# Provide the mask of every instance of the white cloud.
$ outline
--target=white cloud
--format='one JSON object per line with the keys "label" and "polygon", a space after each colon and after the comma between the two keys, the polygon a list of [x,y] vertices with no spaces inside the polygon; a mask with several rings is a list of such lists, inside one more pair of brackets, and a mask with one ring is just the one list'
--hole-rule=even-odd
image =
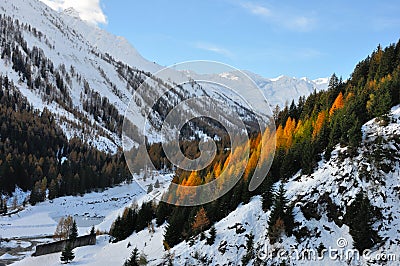
{"label": "white cloud", "polygon": [[248,2],[240,4],[244,7],[244,8],[248,10],[252,13],[256,15],[262,16],[265,17],[269,17],[272,15],[270,10],[267,8],[263,6]]}
{"label": "white cloud", "polygon": [[199,42],[195,44],[195,46],[196,48],[212,52],[220,54],[227,57],[232,57],[232,53],[227,49],[220,47],[217,46],[213,44],[201,42]]}
{"label": "white cloud", "polygon": [[72,7],[78,12],[81,19],[89,22],[95,24],[107,24],[107,18],[103,12],[102,8],[100,6],[100,0],[39,0],[41,1],[53,9],[59,11],[65,10],[66,9]]}
{"label": "white cloud", "polygon": [[243,2],[239,5],[252,14],[256,16],[260,17],[264,19],[273,25],[277,27],[283,27],[295,31],[309,31],[313,29],[316,24],[316,19],[302,15],[297,15],[292,9],[291,11],[282,9],[283,8],[277,9],[268,8],[262,5],[251,2]]}

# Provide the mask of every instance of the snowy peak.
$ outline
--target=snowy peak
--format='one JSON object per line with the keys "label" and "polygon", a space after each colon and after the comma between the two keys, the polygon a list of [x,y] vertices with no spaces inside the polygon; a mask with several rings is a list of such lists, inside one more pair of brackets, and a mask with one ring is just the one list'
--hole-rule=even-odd
{"label": "snowy peak", "polygon": [[62,12],[66,15],[70,16],[74,18],[80,19],[80,15],[78,11],[72,7],[66,9]]}
{"label": "snowy peak", "polygon": [[273,82],[274,82],[278,81],[286,76],[283,75],[281,75],[275,78],[270,78],[269,80]]}
{"label": "snowy peak", "polygon": [[320,78],[313,80],[314,83],[318,85],[323,85],[327,86],[329,83],[329,78]]}
{"label": "snowy peak", "polygon": [[239,80],[239,77],[236,76],[232,73],[226,72],[224,72],[218,75],[222,78],[238,81],[236,80]]}
{"label": "snowy peak", "polygon": [[[244,70],[243,72],[256,83],[256,85],[260,88],[271,107],[278,105],[282,108],[293,100],[296,101],[301,97],[305,96],[306,97],[315,91],[327,90],[328,86],[328,78],[320,78],[315,80],[311,80],[307,78],[301,78],[289,77],[284,75],[274,78],[266,78],[252,72]],[[249,97],[246,87],[247,80],[242,80],[243,75],[235,72],[224,72],[217,74],[209,74],[207,75],[194,73],[191,71],[182,71],[183,74],[202,80],[207,80],[220,81],[224,84],[230,84],[234,88],[240,88],[239,94],[245,98]],[[237,101],[241,100],[230,94],[228,96],[233,98]]]}
{"label": "snowy peak", "polygon": [[282,109],[286,104],[290,104],[291,100],[297,101],[300,97],[304,96],[306,97],[315,91],[327,90],[328,86],[328,82],[329,78],[320,78],[315,80],[311,80],[306,77],[299,78],[282,75],[275,78],[265,78],[261,76],[248,71],[244,72],[250,77],[251,77],[264,93],[271,106],[276,107],[274,106],[279,105]]}

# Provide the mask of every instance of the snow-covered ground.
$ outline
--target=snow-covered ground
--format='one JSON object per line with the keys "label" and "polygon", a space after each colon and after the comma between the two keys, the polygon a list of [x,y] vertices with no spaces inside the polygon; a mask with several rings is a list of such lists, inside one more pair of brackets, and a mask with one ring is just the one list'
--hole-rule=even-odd
{"label": "snow-covered ground", "polygon": [[[246,253],[246,235],[252,233],[255,237],[253,246],[256,250],[259,261],[265,262],[269,265],[280,261],[276,256],[268,257],[273,253],[283,249],[285,255],[292,254],[285,261],[291,265],[367,265],[382,265],[383,261],[378,259],[373,263],[373,259],[386,256],[386,265],[400,265],[400,171],[399,158],[400,148],[397,142],[400,135],[400,105],[391,109],[390,122],[386,125],[375,119],[368,122],[362,128],[364,137],[362,145],[359,150],[360,154],[354,158],[346,158],[342,159],[340,154],[346,152],[346,148],[336,147],[329,161],[320,161],[318,167],[312,175],[294,175],[285,185],[288,200],[294,205],[295,222],[299,223],[298,228],[307,232],[304,238],[285,237],[278,243],[271,245],[266,235],[270,212],[263,212],[260,198],[256,197],[249,204],[240,206],[233,212],[215,225],[217,232],[216,240],[214,245],[208,246],[205,240],[201,241],[197,240],[193,246],[188,243],[184,242],[173,248],[177,265],[183,265],[187,262],[191,265],[197,265],[205,261],[207,265],[234,265],[241,264],[241,259]],[[353,240],[349,232],[349,226],[334,221],[335,219],[342,220],[342,215],[332,219],[328,205],[329,200],[335,205],[339,212],[343,212],[361,189],[367,193],[372,205],[381,210],[382,220],[376,222],[373,226],[378,232],[383,242],[376,245],[367,259],[360,255],[360,260],[353,256]],[[370,158],[371,150],[376,150],[375,141],[379,135],[384,140],[380,148],[393,154],[393,159],[378,159],[378,164],[383,162],[392,166],[392,170],[387,173],[383,172]],[[327,252],[322,259],[309,259],[305,256],[298,259],[295,252],[316,251],[321,242],[327,250],[332,249],[344,253],[343,258],[331,256]],[[309,202],[317,204],[316,214],[321,217],[307,219],[300,208]],[[245,229],[242,233],[235,233],[237,227]],[[361,173],[367,168],[367,178]],[[254,263],[253,259],[250,264]]]}
{"label": "snow-covered ground", "polygon": [[[28,206],[23,210],[15,214],[8,216],[0,216],[0,237],[12,240],[8,241],[2,241],[0,244],[0,249],[21,247],[26,249],[32,245],[29,240],[36,242],[49,242],[52,238],[46,239],[42,237],[51,236],[54,232],[60,218],[70,215],[77,221],[78,229],[80,235],[87,234],[93,225],[101,231],[108,232],[113,222],[118,215],[122,213],[123,209],[133,203],[141,204],[143,202],[153,200],[154,196],[164,192],[172,178],[172,174],[160,175],[154,174],[154,178],[148,177],[145,182],[138,176],[134,177],[142,184],[153,184],[158,180],[160,184],[160,188],[154,188],[152,192],[148,194],[134,181],[131,183],[125,183],[112,188],[107,189],[101,192],[94,192],[75,197],[71,196],[57,198],[53,200],[40,203],[34,206]],[[19,258],[27,256],[25,254],[20,254]],[[99,238],[100,243],[103,238]]]}

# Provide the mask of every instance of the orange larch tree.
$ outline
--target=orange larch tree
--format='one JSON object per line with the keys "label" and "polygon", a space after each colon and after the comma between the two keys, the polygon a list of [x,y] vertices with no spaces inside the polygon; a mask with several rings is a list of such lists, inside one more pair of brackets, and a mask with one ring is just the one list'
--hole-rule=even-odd
{"label": "orange larch tree", "polygon": [[339,94],[332,105],[331,110],[330,108],[329,112],[330,117],[335,111],[344,107],[344,104],[343,95],[341,91]]}
{"label": "orange larch tree", "polygon": [[194,222],[192,224],[192,230],[195,232],[200,232],[210,224],[210,222],[207,216],[207,214],[204,208],[202,207],[196,214]]}
{"label": "orange larch tree", "polygon": [[326,119],[327,115],[326,111],[321,111],[318,115],[316,122],[315,120],[312,136],[312,138],[315,139],[320,132]]}

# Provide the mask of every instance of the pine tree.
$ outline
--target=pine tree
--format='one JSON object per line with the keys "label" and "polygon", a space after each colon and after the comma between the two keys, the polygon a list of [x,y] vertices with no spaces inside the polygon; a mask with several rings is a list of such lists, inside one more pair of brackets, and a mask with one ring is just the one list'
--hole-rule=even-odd
{"label": "pine tree", "polygon": [[58,223],[53,237],[60,240],[63,239],[67,239],[70,235],[71,229],[73,225],[73,218],[70,216],[66,217],[68,218],[61,217]]}
{"label": "pine tree", "polygon": [[329,115],[333,115],[333,114],[335,111],[344,107],[344,104],[343,95],[341,91],[335,100],[330,110],[329,111]]}
{"label": "pine tree", "polygon": [[247,250],[245,255],[243,256],[242,261],[242,265],[247,265],[250,261],[250,260],[255,258],[253,243],[254,245],[254,236],[251,232],[249,235],[246,235],[247,239],[246,244],[246,250]]}
{"label": "pine tree", "polygon": [[129,258],[125,261],[124,266],[139,266],[139,253],[137,247],[135,247],[132,252]]}
{"label": "pine tree", "polygon": [[272,204],[273,198],[273,185],[270,177],[268,175],[264,182],[262,186],[263,190],[262,195],[262,209],[265,211],[269,210]]}
{"label": "pine tree", "polygon": [[95,228],[96,227],[92,226],[90,231],[90,235],[95,235],[96,234],[95,229]]}
{"label": "pine tree", "polygon": [[163,240],[165,250],[167,250],[172,247],[179,243],[183,240],[182,233],[184,229],[185,225],[185,219],[186,221],[188,215],[187,210],[188,209],[177,207],[175,207],[172,212],[169,218],[168,219],[168,223],[165,230],[164,237],[164,242]]}
{"label": "pine tree", "polygon": [[171,214],[171,205],[163,201],[160,201],[157,207],[156,214],[156,222],[157,226],[159,226],[163,224],[168,216]]}
{"label": "pine tree", "polygon": [[49,200],[51,200],[57,197],[57,185],[55,180],[54,179],[50,182],[49,189]]}
{"label": "pine tree", "polygon": [[178,222],[176,219],[172,218],[168,223],[165,230],[164,237],[164,248],[167,249],[168,247],[172,247],[179,243],[182,239],[181,232],[182,234],[182,228],[178,228],[177,226]]}
{"label": "pine tree", "polygon": [[378,233],[373,230],[372,225],[374,221],[374,212],[371,204],[367,196],[361,191],[357,194],[355,199],[349,207],[346,213],[346,218],[348,221],[350,230],[349,231],[353,238],[354,242],[354,247],[362,253],[366,249],[371,248],[379,239]]}
{"label": "pine tree", "polygon": [[215,241],[216,237],[216,231],[215,226],[212,226],[209,232],[209,237],[207,239],[207,244],[209,245],[213,245]]}
{"label": "pine tree", "polygon": [[153,185],[151,184],[149,184],[147,191],[148,194],[152,192],[153,190]]}
{"label": "pine tree", "polygon": [[72,261],[75,257],[73,250],[71,246],[70,242],[67,242],[67,243],[64,249],[61,254],[60,260],[65,263],[68,263]]}
{"label": "pine tree", "polygon": [[294,225],[293,209],[289,205],[285,195],[286,193],[283,182],[279,187],[278,191],[275,196],[272,211],[268,223],[268,234],[272,243],[281,235],[279,234],[286,232],[286,234],[290,236],[292,232]]}
{"label": "pine tree", "polygon": [[154,185],[154,188],[160,188],[160,184],[158,179],[157,179]]}
{"label": "pine tree", "polygon": [[76,221],[74,220],[70,231],[69,234],[69,238],[72,242],[76,240],[78,236],[78,231]]}

